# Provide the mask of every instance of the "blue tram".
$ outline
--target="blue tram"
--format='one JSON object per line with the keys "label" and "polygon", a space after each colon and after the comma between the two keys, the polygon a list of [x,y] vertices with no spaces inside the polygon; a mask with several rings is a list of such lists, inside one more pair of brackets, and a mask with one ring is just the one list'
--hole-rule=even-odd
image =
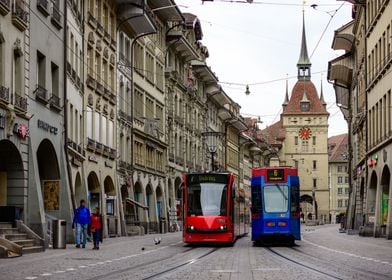
{"label": "blue tram", "polygon": [[252,240],[256,243],[275,241],[284,239],[293,245],[296,240],[301,240],[300,229],[300,185],[297,168],[288,167],[265,167],[252,169],[251,194]]}

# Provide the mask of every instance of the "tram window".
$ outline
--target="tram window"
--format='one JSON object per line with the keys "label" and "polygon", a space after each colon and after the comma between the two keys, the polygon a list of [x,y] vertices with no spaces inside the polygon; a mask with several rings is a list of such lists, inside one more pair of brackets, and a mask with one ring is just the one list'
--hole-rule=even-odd
{"label": "tram window", "polygon": [[252,212],[255,213],[260,213],[262,208],[261,190],[261,187],[259,186],[253,186],[251,190],[252,206]]}
{"label": "tram window", "polygon": [[264,193],[264,200],[265,212],[270,213],[283,213],[288,211],[288,186],[286,185],[281,185],[275,184],[277,185],[272,185],[266,186],[265,185],[263,195]]}
{"label": "tram window", "polygon": [[195,215],[210,216],[227,215],[227,185],[223,183],[201,183],[188,186],[187,191],[188,211],[188,215]]}
{"label": "tram window", "polygon": [[291,191],[291,212],[294,213],[300,212],[299,201],[299,187],[297,186],[292,186]]}

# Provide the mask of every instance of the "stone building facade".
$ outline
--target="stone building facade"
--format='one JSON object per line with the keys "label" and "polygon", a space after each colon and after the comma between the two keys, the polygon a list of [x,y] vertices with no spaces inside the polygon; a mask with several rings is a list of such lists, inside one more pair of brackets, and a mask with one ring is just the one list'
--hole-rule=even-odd
{"label": "stone building facade", "polygon": [[343,134],[328,138],[328,146],[329,162],[328,166],[330,197],[330,219],[331,223],[339,223],[345,220],[342,218],[345,217],[349,199],[349,184],[348,161],[348,134]]}
{"label": "stone building facade", "polygon": [[[392,7],[388,1],[370,1],[353,1],[353,14],[352,29],[336,30],[335,35],[336,49],[343,49],[347,52],[338,59],[329,62],[329,79],[334,82],[337,101],[341,106],[343,113],[347,115],[346,119],[349,125],[349,147],[350,157],[355,165],[351,167],[350,201],[346,227],[351,230],[359,230],[360,234],[392,238],[392,194],[390,170],[391,166],[391,157],[390,159],[392,134],[391,101],[391,75],[389,70],[391,63],[391,21]],[[347,38],[346,45],[342,45],[343,37]]]}

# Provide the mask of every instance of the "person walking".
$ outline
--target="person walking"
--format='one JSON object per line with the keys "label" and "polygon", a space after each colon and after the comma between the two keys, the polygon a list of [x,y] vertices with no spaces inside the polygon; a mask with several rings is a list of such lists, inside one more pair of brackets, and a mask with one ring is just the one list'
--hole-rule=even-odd
{"label": "person walking", "polygon": [[99,242],[103,240],[101,238],[102,224],[102,215],[100,215],[99,210],[98,208],[94,208],[93,213],[91,216],[90,221],[90,229],[92,233],[93,237],[93,243],[94,245],[93,250],[99,250]]}
{"label": "person walking", "polygon": [[82,242],[82,248],[85,248],[87,240],[87,234],[88,226],[90,222],[90,213],[89,209],[85,206],[85,201],[83,198],[80,202],[80,206],[75,210],[72,228],[75,228],[75,224],[76,226],[76,248],[80,248],[81,240],[81,234],[83,239]]}

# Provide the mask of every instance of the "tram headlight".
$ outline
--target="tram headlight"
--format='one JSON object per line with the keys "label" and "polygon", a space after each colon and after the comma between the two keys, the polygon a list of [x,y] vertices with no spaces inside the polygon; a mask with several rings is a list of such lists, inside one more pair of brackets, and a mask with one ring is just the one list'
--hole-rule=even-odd
{"label": "tram headlight", "polygon": [[188,225],[188,229],[189,231],[193,231],[195,229],[194,226],[190,225]]}
{"label": "tram headlight", "polygon": [[221,225],[220,227],[220,231],[221,229],[222,231],[227,229],[227,226],[225,225]]}

